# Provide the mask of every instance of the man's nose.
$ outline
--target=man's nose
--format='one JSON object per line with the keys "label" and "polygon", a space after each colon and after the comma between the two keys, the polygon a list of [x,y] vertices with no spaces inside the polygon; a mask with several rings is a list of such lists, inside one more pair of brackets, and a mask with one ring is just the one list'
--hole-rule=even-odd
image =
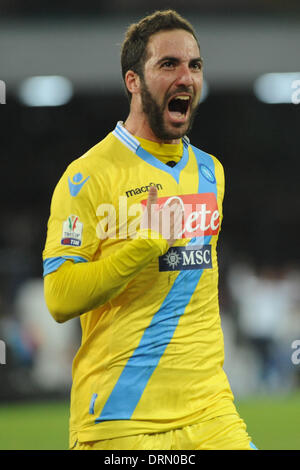
{"label": "man's nose", "polygon": [[178,72],[178,74],[176,82],[177,85],[191,86],[193,83],[192,73],[188,65],[183,64],[179,67]]}

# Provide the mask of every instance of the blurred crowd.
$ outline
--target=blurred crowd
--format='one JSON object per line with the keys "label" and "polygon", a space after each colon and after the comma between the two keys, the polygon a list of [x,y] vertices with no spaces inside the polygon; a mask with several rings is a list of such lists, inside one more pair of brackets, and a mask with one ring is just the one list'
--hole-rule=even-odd
{"label": "blurred crowd", "polygon": [[271,265],[253,266],[250,262],[240,261],[229,268],[226,280],[230,298],[230,302],[221,310],[221,314],[225,344],[225,369],[228,374],[233,389],[237,395],[247,395],[291,392],[299,386],[300,369],[292,360],[293,351],[292,346],[293,341],[300,338],[300,271],[292,267],[280,267]]}

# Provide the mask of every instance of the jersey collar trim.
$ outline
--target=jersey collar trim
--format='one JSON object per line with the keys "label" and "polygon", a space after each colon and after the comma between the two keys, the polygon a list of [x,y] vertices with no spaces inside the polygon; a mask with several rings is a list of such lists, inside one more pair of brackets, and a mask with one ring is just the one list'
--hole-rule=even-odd
{"label": "jersey collar trim", "polygon": [[123,121],[119,121],[116,126],[113,132],[112,132],[114,136],[118,138],[124,145],[134,152],[136,152],[140,145],[139,141],[132,136],[123,125]]}
{"label": "jersey collar trim", "polygon": [[189,153],[188,149],[189,145],[189,140],[185,135],[182,139],[183,143],[183,154],[181,160],[172,168],[166,165],[156,158],[142,147],[139,141],[128,132],[123,125],[122,121],[119,121],[116,126],[112,134],[117,138],[128,148],[132,151],[139,157],[149,164],[158,169],[163,171],[173,177],[178,185],[181,171],[185,168],[189,158]]}
{"label": "jersey collar trim", "polygon": [[[122,121],[118,121],[118,122],[113,132],[112,132],[114,136],[118,138],[121,142],[131,150],[135,153],[141,145],[139,141],[132,136],[129,132],[124,126]],[[187,136],[183,136],[182,140],[185,147],[188,147],[190,142]]]}

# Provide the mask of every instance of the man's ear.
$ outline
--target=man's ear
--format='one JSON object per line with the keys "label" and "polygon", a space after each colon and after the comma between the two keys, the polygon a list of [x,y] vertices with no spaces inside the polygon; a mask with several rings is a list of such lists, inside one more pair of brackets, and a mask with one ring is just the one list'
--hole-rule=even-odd
{"label": "man's ear", "polygon": [[140,78],[138,74],[131,70],[130,70],[126,72],[125,77],[125,83],[128,90],[131,94],[135,94],[140,92]]}

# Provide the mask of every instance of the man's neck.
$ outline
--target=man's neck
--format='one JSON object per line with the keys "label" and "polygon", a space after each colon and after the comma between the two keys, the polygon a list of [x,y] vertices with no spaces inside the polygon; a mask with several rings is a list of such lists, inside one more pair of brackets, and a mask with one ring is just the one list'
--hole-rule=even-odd
{"label": "man's neck", "polygon": [[144,114],[142,114],[139,116],[134,116],[130,113],[124,124],[124,126],[132,135],[155,142],[162,144],[166,143],[169,144],[180,144],[180,139],[166,140],[159,139],[153,132],[149,125],[148,121]]}

